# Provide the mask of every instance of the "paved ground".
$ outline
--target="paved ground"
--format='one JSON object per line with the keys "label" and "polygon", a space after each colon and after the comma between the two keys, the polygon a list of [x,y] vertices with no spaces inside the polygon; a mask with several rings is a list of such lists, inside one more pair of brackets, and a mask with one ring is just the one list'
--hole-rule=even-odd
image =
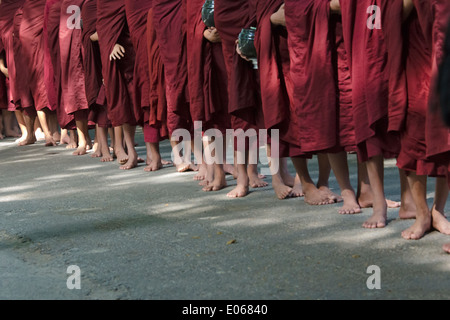
{"label": "paved ground", "polygon": [[[398,209],[389,210],[389,226],[381,230],[365,230],[360,226],[371,213],[368,209],[358,216],[341,216],[336,213],[339,206],[313,207],[306,205],[301,199],[277,200],[271,187],[252,191],[247,198],[231,200],[226,197],[229,188],[219,192],[204,194],[192,179],[194,173],[176,174],[173,168],[166,168],[156,173],[144,173],[143,166],[127,172],[119,170],[116,163],[103,164],[89,156],[75,157],[63,147],[46,148],[41,144],[18,148],[9,140],[2,140],[0,146],[0,299],[123,299],[182,300],[237,299],[292,300],[315,299],[450,299],[450,256],[441,251],[442,244],[450,241],[450,237],[433,232],[420,241],[404,241],[399,234],[413,222],[398,220]],[[399,200],[398,175],[393,162],[386,162],[386,192],[390,199]],[[66,268],[75,264],[81,269],[81,290],[68,290],[66,283],[69,276]],[[369,290],[366,283],[370,275],[366,270],[373,264],[381,269],[381,289]],[[139,154],[145,158],[143,138],[140,131],[137,137]],[[351,155],[352,182],[356,182],[355,158]],[[168,142],[161,148],[166,159],[171,155]],[[317,178],[317,162],[311,161],[311,174]],[[331,187],[337,191],[336,181],[331,177]],[[430,181],[430,200],[433,196],[433,181]],[[231,177],[228,184],[235,185]]]}

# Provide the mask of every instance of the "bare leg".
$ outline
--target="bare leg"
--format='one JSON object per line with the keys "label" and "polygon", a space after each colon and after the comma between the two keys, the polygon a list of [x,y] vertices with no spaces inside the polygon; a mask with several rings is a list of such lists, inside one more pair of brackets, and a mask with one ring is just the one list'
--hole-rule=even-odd
{"label": "bare leg", "polygon": [[35,129],[35,122],[36,118],[35,117],[31,117],[23,113],[23,116],[27,132],[27,135],[25,139],[20,142],[19,141],[19,146],[23,146],[33,144],[36,142]]}
{"label": "bare leg", "polygon": [[347,157],[347,152],[339,152],[341,153],[328,154],[330,163],[339,185],[341,190],[342,197],[344,202],[342,208],[338,211],[340,215],[341,214],[354,214],[361,213],[361,209],[356,199],[355,193],[350,181]]}
{"label": "bare leg", "polygon": [[70,143],[70,139],[69,134],[67,129],[61,129],[61,135],[60,144],[68,144]]}
{"label": "bare leg", "polygon": [[[6,110],[2,110],[3,119],[5,132],[5,136],[8,137],[16,137],[14,138],[20,137],[20,135],[16,127],[13,126],[14,119],[13,116],[14,113],[10,111]],[[1,129],[0,131],[1,133]]]}
{"label": "bare leg", "polygon": [[[271,156],[271,145],[267,143],[267,155],[269,159],[269,168],[271,172],[272,180],[272,186],[278,199],[282,200],[287,198],[291,195],[292,189],[293,184],[294,186],[294,179],[288,172],[286,176],[287,167],[287,159],[283,158],[273,159]],[[292,178],[292,181],[286,182],[283,178],[282,172],[285,172],[286,179]],[[274,165],[273,161],[279,161],[278,165]]]}
{"label": "bare leg", "polygon": [[55,142],[60,142],[61,138],[61,135],[59,131],[57,116],[56,112],[48,112],[48,116],[47,116],[49,128],[50,131]]}
{"label": "bare leg", "polygon": [[70,135],[69,140],[70,138],[68,145],[67,143],[66,149],[77,149],[78,145],[78,137],[77,130],[70,130]]}
{"label": "bare leg", "polygon": [[92,147],[92,144],[90,140],[88,129],[88,122],[87,118],[82,120],[76,120],[77,129],[78,137],[78,147],[76,151],[72,154],[77,156],[80,155],[84,155],[87,153],[88,147]]}
{"label": "bare leg", "polygon": [[300,178],[298,174],[296,174],[294,182],[294,185],[292,189],[291,194],[294,197],[303,197],[304,195]]}
{"label": "bare leg", "polygon": [[138,156],[135,147],[135,133],[136,127],[128,124],[125,124],[121,127],[123,127],[124,138],[128,153],[128,160],[125,164],[120,167],[120,169],[125,170],[129,170],[134,168],[137,167],[138,161]]}
{"label": "bare leg", "polygon": [[[399,217],[402,219],[414,219],[416,216],[416,209],[415,204],[407,178],[405,171],[399,168],[400,183],[401,189],[401,200],[400,204]],[[389,203],[388,206],[389,208]]]}
{"label": "bare leg", "polygon": [[18,110],[16,110],[15,113],[18,124],[21,131],[21,137],[15,141],[17,142],[18,143],[19,143],[26,140],[28,136],[28,132],[25,121],[22,111]]}
{"label": "bare leg", "polygon": [[445,207],[449,192],[448,184],[445,178],[436,178],[436,182],[435,199],[431,212],[432,216],[432,224],[433,228],[442,233],[450,236],[450,222],[446,218],[444,213],[445,211]]}
{"label": "bare leg", "polygon": [[367,170],[368,175],[373,194],[373,214],[363,225],[364,228],[382,228],[386,226],[387,220],[387,205],[384,190],[384,160],[381,155],[372,158],[368,160],[366,164]]}
{"label": "bare leg", "polygon": [[307,159],[298,157],[293,157],[292,161],[299,177],[302,185],[302,189],[305,195],[305,202],[311,205],[325,205],[334,203],[334,201],[330,199],[328,195],[317,188],[315,184],[310,177],[307,165]]}
{"label": "bare leg", "polygon": [[[150,160],[151,161],[147,162],[147,167],[143,169],[145,170],[144,171],[148,172],[160,170],[163,166],[162,160],[160,154],[159,143],[146,143],[147,148],[150,152]],[[147,161],[149,160],[148,158]]]}
{"label": "bare leg", "polygon": [[114,138],[115,136],[114,143],[114,153],[118,160],[119,164],[124,165],[128,160],[128,156],[124,148],[124,139],[123,141],[124,136],[123,127],[121,126],[117,126],[119,127],[114,127]]}
{"label": "bare leg", "polygon": [[259,188],[268,186],[268,183],[264,181],[261,175],[259,175],[257,164],[248,164],[247,169],[249,180],[250,186],[253,188]]}
{"label": "bare leg", "polygon": [[[226,179],[226,175],[223,166],[224,161],[225,163],[225,156],[226,148],[224,143],[222,143],[222,158],[219,159],[219,163],[216,163],[212,164],[214,172],[213,173],[214,177],[212,181],[207,180],[208,182],[207,184],[202,190],[206,192],[217,191],[224,189],[227,185]],[[215,149],[212,155],[213,156],[217,155],[216,154],[216,150]],[[217,146],[215,147],[219,147],[221,146]],[[212,140],[211,143],[213,143]]]}
{"label": "bare leg", "polygon": [[416,219],[413,225],[409,228],[402,232],[402,238],[409,240],[419,240],[424,236],[426,232],[430,231],[431,227],[431,213],[428,206],[426,197],[427,177],[425,176],[418,176],[412,172],[407,177],[411,190],[416,206]]}
{"label": "bare leg", "polygon": [[329,179],[331,171],[331,167],[330,160],[328,156],[328,154],[318,154],[317,156],[319,167],[319,177],[317,185],[317,188],[322,191],[328,194],[330,199],[334,201],[335,202],[342,202],[343,198],[329,189]]}
{"label": "bare leg", "polygon": [[102,157],[101,162],[111,162],[114,160],[112,156],[111,155],[107,139],[107,128],[99,127],[97,124],[96,129],[96,135],[98,143],[97,153],[96,151],[92,156],[93,157]]}
{"label": "bare leg", "polygon": [[237,169],[237,186],[231,191],[226,195],[230,198],[241,198],[247,196],[249,192],[249,178],[247,172],[247,165],[243,164],[238,164],[234,167]]}
{"label": "bare leg", "polygon": [[40,123],[45,136],[45,146],[56,146],[56,142],[53,138],[53,135],[50,129],[48,121],[48,112],[43,110],[42,110],[37,111],[37,112]]}
{"label": "bare leg", "polygon": [[[361,208],[373,208],[373,193],[368,176],[366,163],[358,163],[358,181],[357,196],[358,202]],[[394,201],[387,199],[386,198],[386,203],[388,208],[399,208],[402,203]],[[403,185],[402,190],[406,190],[404,187]],[[406,182],[406,175],[404,180]],[[404,195],[402,192],[402,196]],[[409,189],[409,187],[406,188]]]}

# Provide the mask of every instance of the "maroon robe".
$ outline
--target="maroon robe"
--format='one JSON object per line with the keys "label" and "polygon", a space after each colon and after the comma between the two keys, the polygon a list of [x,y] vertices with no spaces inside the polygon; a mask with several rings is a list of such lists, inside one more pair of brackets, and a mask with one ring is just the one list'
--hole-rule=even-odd
{"label": "maroon robe", "polygon": [[85,0],[81,12],[82,23],[83,25],[82,32],[83,64],[85,76],[85,87],[86,97],[90,110],[89,120],[95,123],[100,127],[109,127],[111,124],[107,117],[106,104],[106,100],[101,101],[101,95],[104,94],[104,88],[102,80],[102,66],[99,45],[97,41],[93,42],[89,37],[96,32],[97,14],[97,0]]}
{"label": "maroon robe", "polygon": [[[81,15],[81,9],[85,0],[62,0],[61,9],[59,33],[60,56],[61,66],[61,81],[62,95],[64,103],[64,109],[67,114],[72,114],[76,117],[75,113],[82,112],[83,116],[82,118],[87,120],[89,107],[85,90],[85,75],[83,65],[82,48]],[[73,6],[74,12],[70,6]]]}
{"label": "maroon robe", "polygon": [[186,27],[186,0],[153,0],[153,20],[160,49],[161,58],[164,65],[167,97],[167,126],[171,136],[176,129],[181,128],[191,130],[192,126],[189,103],[187,64]]}
{"label": "maroon robe", "polygon": [[224,134],[229,125],[228,104],[228,95],[225,89],[228,85],[228,77],[223,54],[221,43],[211,43],[203,37],[206,27],[202,20],[201,13],[204,0],[187,0],[187,44],[189,49],[188,54],[188,72],[189,84],[190,106],[191,114],[193,121],[201,121],[203,130],[214,128],[221,130]]}
{"label": "maroon robe", "polygon": [[154,142],[157,138],[162,139],[166,139],[169,135],[167,124],[167,107],[166,90],[164,66],[162,60],[158,41],[153,19],[153,9],[150,9],[148,13],[147,26],[147,52],[149,71],[149,99],[150,103],[148,115],[148,125],[159,130],[159,134],[155,137]]}
{"label": "maroon robe", "polygon": [[76,126],[74,116],[66,113],[64,108],[62,95],[61,80],[61,70],[60,49],[59,40],[60,20],[62,0],[47,0],[45,9],[44,20],[45,57],[44,58],[47,67],[45,70],[45,79],[47,91],[48,93],[49,103],[56,106],[57,116],[58,122],[61,128],[71,130],[76,129]]}
{"label": "maroon robe", "polygon": [[30,87],[28,81],[28,75],[29,71],[23,51],[22,43],[20,39],[20,29],[23,17],[23,6],[15,12],[14,19],[14,32],[13,41],[14,49],[15,79],[12,94],[15,105],[27,115],[34,118],[37,115]]}
{"label": "maroon robe", "polygon": [[6,90],[3,94],[5,106],[11,111],[15,109],[14,98],[14,92],[16,92],[15,86],[17,82],[16,77],[16,68],[14,56],[14,17],[17,10],[20,9],[24,2],[24,0],[15,1],[9,0],[3,0],[0,5],[0,42],[2,42],[4,53],[4,58],[8,69],[9,79],[3,79],[5,87],[2,89]]}
{"label": "maroon robe", "polygon": [[28,68],[28,81],[34,101],[36,109],[38,111],[47,108],[53,112],[55,107],[49,104],[44,73],[45,66],[44,61],[44,43],[43,30],[45,6],[46,2],[45,0],[26,0],[23,6],[23,15],[20,27],[20,39],[22,46],[22,51],[26,65]]}
{"label": "maroon robe", "polygon": [[[104,79],[107,107],[107,113],[113,127],[121,126],[123,124],[136,125],[139,119],[136,118],[135,107],[132,100],[133,90],[133,79],[135,54],[126,20],[124,0],[98,0],[97,5],[97,29],[101,54],[103,79]],[[114,60],[110,61],[110,56],[116,44],[122,45],[125,50],[125,56],[120,60]],[[141,110],[138,110],[137,115],[139,116]]]}
{"label": "maroon robe", "polygon": [[352,92],[350,71],[346,62],[347,56],[342,37],[342,29],[339,17],[331,15],[329,1],[324,0],[310,1],[287,0],[285,8],[291,66],[290,72],[293,85],[293,92],[290,116],[290,131],[288,137],[306,153],[331,152],[338,152],[342,150],[353,150],[355,147],[354,128],[351,96]]}
{"label": "maroon robe", "polygon": [[399,134],[395,131],[390,131],[389,124],[389,72],[387,52],[387,44],[384,34],[389,32],[390,23],[384,19],[385,13],[389,9],[391,2],[384,0],[341,0],[343,31],[344,29],[344,40],[348,54],[348,59],[352,77],[353,112],[355,127],[355,135],[358,151],[359,160],[363,162],[375,156],[381,155],[387,158],[397,157],[400,147]]}

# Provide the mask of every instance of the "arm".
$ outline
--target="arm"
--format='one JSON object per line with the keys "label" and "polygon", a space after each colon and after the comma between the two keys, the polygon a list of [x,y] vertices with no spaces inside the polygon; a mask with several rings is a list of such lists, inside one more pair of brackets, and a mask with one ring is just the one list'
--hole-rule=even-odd
{"label": "arm", "polygon": [[217,29],[213,27],[205,30],[203,34],[204,38],[206,38],[209,42],[214,43],[219,43],[221,42],[221,38]]}
{"label": "arm", "polygon": [[278,11],[271,15],[270,20],[273,25],[275,25],[286,26],[285,13],[285,4],[282,4],[278,10]]}

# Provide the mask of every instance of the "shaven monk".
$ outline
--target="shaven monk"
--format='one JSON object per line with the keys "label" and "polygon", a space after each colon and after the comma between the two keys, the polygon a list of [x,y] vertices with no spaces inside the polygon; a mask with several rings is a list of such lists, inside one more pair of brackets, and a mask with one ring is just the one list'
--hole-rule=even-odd
{"label": "shaven monk", "polygon": [[[134,138],[137,121],[140,114],[140,110],[136,110],[132,100],[132,95],[133,89],[132,84],[135,53],[131,40],[126,18],[125,9],[125,2],[121,0],[110,1],[100,0],[97,3],[97,30],[101,53],[103,78],[106,90],[107,112],[109,118],[114,129],[114,151],[120,164],[120,169],[127,170],[137,167],[138,161],[138,156],[135,147],[135,142]],[[127,150],[124,149],[124,141]]]}

